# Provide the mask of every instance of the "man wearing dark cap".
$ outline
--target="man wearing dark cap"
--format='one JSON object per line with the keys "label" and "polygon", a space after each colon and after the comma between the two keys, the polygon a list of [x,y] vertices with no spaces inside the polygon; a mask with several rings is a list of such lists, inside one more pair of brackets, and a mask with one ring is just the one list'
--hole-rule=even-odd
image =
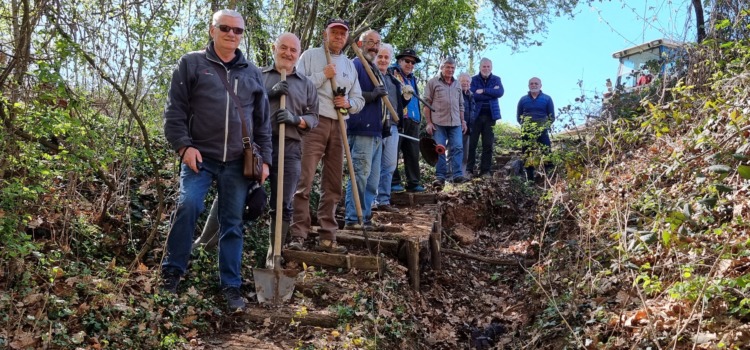
{"label": "man wearing dark cap", "polygon": [[[310,201],[310,192],[318,163],[322,161],[321,193],[317,210],[319,240],[316,250],[332,253],[343,254],[347,252],[346,248],[336,244],[336,234],[338,227],[335,217],[336,206],[342,195],[343,161],[344,148],[337,113],[343,113],[346,119],[348,115],[361,111],[365,103],[358,80],[358,75],[354,65],[342,51],[348,39],[349,31],[349,22],[339,19],[329,19],[326,24],[322,39],[327,41],[331,59],[329,65],[323,47],[313,48],[304,52],[301,56],[297,65],[297,72],[312,81],[317,90],[319,106],[319,125],[302,139],[302,160],[300,177],[293,201],[293,217],[291,229],[292,242],[290,248],[301,247],[311,228]],[[333,92],[329,79],[334,79],[340,92]]]}
{"label": "man wearing dark cap", "polygon": [[[391,186],[392,192],[403,192],[404,190],[412,192],[424,192],[425,188],[420,184],[419,153],[419,143],[415,141],[403,138],[399,138],[399,148],[403,156],[406,181],[406,188],[402,187],[400,174],[397,168],[394,173]],[[417,80],[413,73],[415,65],[421,62],[414,49],[405,49],[396,56],[397,62],[389,68],[388,72],[396,78],[402,85],[402,93],[404,97],[408,99],[415,94],[419,94],[417,86]],[[404,107],[403,112],[404,117],[400,120],[398,128],[400,133],[411,137],[418,138],[419,134],[421,119],[421,113],[418,98],[409,99],[409,103]]]}

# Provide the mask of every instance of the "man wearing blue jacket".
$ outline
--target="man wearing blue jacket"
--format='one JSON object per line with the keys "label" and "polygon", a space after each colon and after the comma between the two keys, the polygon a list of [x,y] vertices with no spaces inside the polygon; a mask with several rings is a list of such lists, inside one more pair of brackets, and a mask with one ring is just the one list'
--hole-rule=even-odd
{"label": "man wearing blue jacket", "polygon": [[373,228],[371,208],[377,192],[380,177],[383,124],[386,115],[384,106],[381,97],[389,95],[383,84],[381,76],[378,81],[372,81],[364,65],[369,65],[372,72],[378,77],[380,72],[373,64],[381,46],[381,37],[377,31],[369,30],[361,34],[358,43],[367,62],[362,62],[358,57],[353,60],[365,104],[360,112],[351,114],[347,122],[347,137],[351,153],[351,160],[356,178],[350,180],[346,187],[345,204],[345,229],[360,229],[351,181],[356,180],[357,188],[365,226]]}
{"label": "man wearing blue jacket", "polygon": [[[421,62],[414,49],[405,49],[396,56],[397,62],[388,69],[388,73],[395,77],[401,85],[402,94],[406,99],[410,99],[408,103],[403,109],[403,117],[399,122],[398,128],[399,132],[415,138],[419,138],[422,116],[418,98],[410,98],[414,95],[419,96],[418,84],[414,72],[415,65]],[[421,184],[421,177],[419,165],[419,142],[400,137],[398,144],[403,156],[406,185],[405,189],[401,183],[402,178],[398,169],[393,173],[391,192],[424,192],[425,188]]]}
{"label": "man wearing blue jacket", "polygon": [[[251,181],[243,175],[243,119],[248,132],[260,147],[264,163],[261,184],[268,175],[272,151],[269,106],[260,70],[246,59],[238,48],[244,31],[244,20],[238,12],[231,10],[220,10],[213,14],[209,32],[212,39],[205,50],[188,53],[181,57],[173,73],[164,115],[164,132],[166,138],[181,159],[180,192],[171,228],[167,238],[166,255],[162,264],[162,290],[176,294],[181,277],[186,271],[197,221],[204,209],[205,196],[215,180],[218,188],[220,233],[219,238],[219,273],[221,290],[231,311],[244,310],[245,302],[240,291],[242,280],[240,272],[243,246],[242,217],[246,194]],[[233,94],[227,90],[222,78],[226,80]]]}
{"label": "man wearing blue jacket", "polygon": [[[529,80],[528,85],[529,91],[527,95],[522,96],[518,103],[517,110],[517,121],[521,125],[523,141],[523,153],[526,155],[529,150],[537,148],[534,144],[536,143],[542,146],[542,152],[549,152],[551,145],[551,141],[549,135],[549,126],[555,121],[555,113],[554,104],[551,97],[541,91],[542,84],[540,78],[534,77]],[[526,166],[527,180],[534,181],[534,166]]]}
{"label": "man wearing blue jacket", "polygon": [[[498,99],[504,95],[504,89],[500,77],[492,74],[492,62],[487,58],[482,58],[480,62],[480,73],[472,77],[471,86],[471,90],[476,104],[474,114],[469,144],[469,152],[467,166],[467,171],[472,172],[476,175],[481,176],[491,176],[491,172],[494,141],[494,136],[493,127],[496,121],[501,119],[501,116]],[[480,166],[478,172],[475,172],[474,166],[476,162],[476,149],[478,145],[480,134],[482,139],[482,148]]]}

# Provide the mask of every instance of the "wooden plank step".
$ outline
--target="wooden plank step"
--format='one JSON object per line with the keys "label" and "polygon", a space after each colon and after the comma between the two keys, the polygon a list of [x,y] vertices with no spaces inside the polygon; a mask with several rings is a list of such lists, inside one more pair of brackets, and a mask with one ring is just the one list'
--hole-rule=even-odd
{"label": "wooden plank step", "polygon": [[287,262],[294,261],[302,263],[303,262],[308,265],[334,267],[348,269],[355,268],[364,271],[375,271],[380,274],[383,273],[385,266],[383,259],[376,256],[362,256],[350,254],[332,254],[320,252],[301,251],[289,250],[282,250],[282,256]]}
{"label": "wooden plank step", "polygon": [[297,310],[289,309],[288,307],[272,308],[266,307],[259,305],[249,305],[243,317],[253,322],[263,324],[267,321],[278,324],[289,324],[293,320],[304,326],[312,326],[326,328],[337,328],[339,320],[336,314],[328,310],[306,311],[302,316]]}
{"label": "wooden plank step", "polygon": [[433,193],[424,192],[420,193],[404,192],[399,193],[391,193],[391,204],[398,206],[404,205],[412,207],[416,205],[433,204],[437,204],[437,195]]}

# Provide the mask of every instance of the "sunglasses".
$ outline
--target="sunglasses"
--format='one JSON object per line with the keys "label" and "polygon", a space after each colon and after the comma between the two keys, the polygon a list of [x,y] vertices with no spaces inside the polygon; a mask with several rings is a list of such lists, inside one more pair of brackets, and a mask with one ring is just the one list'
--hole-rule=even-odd
{"label": "sunglasses", "polygon": [[416,62],[415,60],[403,59],[403,60],[405,63],[413,65],[417,63]]}
{"label": "sunglasses", "polygon": [[235,32],[234,33],[234,34],[239,35],[243,34],[245,28],[233,27],[226,25],[221,24],[223,25],[218,25],[215,27],[219,28],[220,31],[227,33],[231,31]]}

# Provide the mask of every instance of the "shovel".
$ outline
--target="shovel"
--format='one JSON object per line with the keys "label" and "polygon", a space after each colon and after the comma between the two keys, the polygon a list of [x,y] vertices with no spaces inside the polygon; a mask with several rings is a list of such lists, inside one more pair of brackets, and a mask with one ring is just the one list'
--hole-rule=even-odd
{"label": "shovel", "polygon": [[[350,178],[352,193],[359,224],[361,225],[363,234],[365,241],[368,254],[372,255],[372,251],[367,231],[364,224],[363,216],[356,179],[356,177],[346,132],[346,123],[342,114],[338,108],[335,108],[336,110],[340,128],[340,131],[347,161]],[[328,65],[332,63],[332,59],[329,50],[327,38],[324,41],[324,51]],[[332,91],[336,92],[338,90],[335,77],[329,79],[331,85]]]}
{"label": "shovel", "polygon": [[[283,201],[283,194],[285,129],[285,124],[279,124],[279,125],[279,141],[278,154],[275,223],[274,233],[273,252],[273,265],[271,269],[268,268],[264,269],[253,268],[253,273],[258,301],[261,303],[271,302],[277,305],[290,299],[293,294],[297,272],[293,270],[281,270],[281,240]],[[280,109],[285,109],[285,95],[281,95],[280,100]],[[281,75],[281,81],[286,81],[286,70],[282,68]]]}

